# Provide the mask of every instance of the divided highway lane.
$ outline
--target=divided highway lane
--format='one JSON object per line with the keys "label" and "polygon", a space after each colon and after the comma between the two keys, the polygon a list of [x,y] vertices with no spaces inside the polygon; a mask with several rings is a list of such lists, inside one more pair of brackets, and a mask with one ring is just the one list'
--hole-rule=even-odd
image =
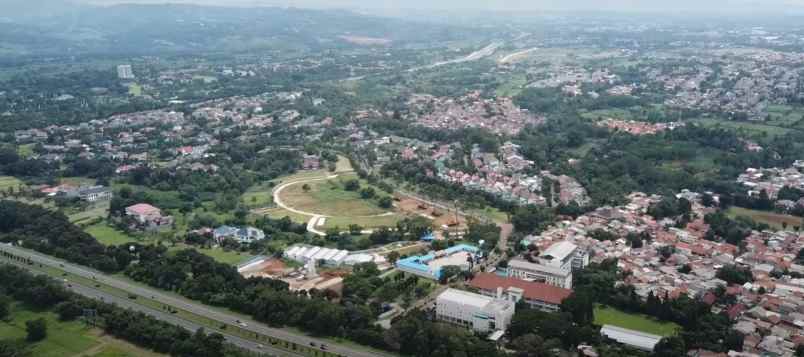
{"label": "divided highway lane", "polygon": [[0,244],[0,251],[5,251],[16,256],[28,258],[34,262],[52,267],[89,279],[94,279],[103,284],[137,295],[150,298],[164,304],[229,325],[237,324],[238,320],[247,325],[245,326],[238,324],[241,329],[297,344],[301,346],[309,346],[312,342],[317,346],[325,343],[328,352],[351,357],[384,357],[388,355],[336,345],[330,342],[313,338],[300,334],[293,333],[280,329],[268,327],[251,319],[219,311],[202,304],[171,296],[155,289],[132,284],[122,279],[107,275],[89,268],[73,264],[25,249],[4,244]]}
{"label": "divided highway lane", "polygon": [[[183,328],[193,332],[205,327],[196,323],[181,318],[169,313],[144,306],[131,301],[105,292],[97,289],[79,284],[73,281],[70,281],[67,289],[85,297],[102,301],[116,305],[122,308],[129,309],[147,314],[157,319]],[[290,353],[284,350],[278,349],[234,336],[216,331],[225,337],[226,341],[234,345],[254,352],[268,354],[272,356],[278,356],[303,357],[302,355]],[[35,274],[40,274],[42,273],[31,269],[27,265],[15,262],[8,262],[28,270]],[[210,332],[208,328],[204,330]]]}

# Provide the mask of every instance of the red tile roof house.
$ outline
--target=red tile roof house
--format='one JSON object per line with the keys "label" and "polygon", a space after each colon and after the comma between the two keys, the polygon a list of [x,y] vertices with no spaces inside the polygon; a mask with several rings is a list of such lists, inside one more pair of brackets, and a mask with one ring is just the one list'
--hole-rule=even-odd
{"label": "red tile roof house", "polygon": [[571,290],[536,282],[530,282],[514,278],[500,276],[493,273],[477,273],[469,285],[480,290],[480,293],[487,296],[497,296],[499,288],[504,293],[511,295],[521,292],[521,298],[533,308],[537,308],[546,311],[559,311],[561,302],[569,296],[572,292]]}
{"label": "red tile roof house", "polygon": [[151,220],[156,217],[161,217],[161,210],[151,205],[143,203],[128,206],[125,210],[126,215],[133,217],[143,224]]}

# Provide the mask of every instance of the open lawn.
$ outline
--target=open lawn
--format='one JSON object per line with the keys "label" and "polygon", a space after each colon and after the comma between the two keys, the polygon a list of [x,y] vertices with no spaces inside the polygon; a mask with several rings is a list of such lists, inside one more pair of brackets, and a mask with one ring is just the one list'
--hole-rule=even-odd
{"label": "open lawn", "polygon": [[29,158],[33,156],[34,154],[34,150],[35,144],[26,144],[24,145],[19,145],[17,149],[17,153],[20,157],[25,158]]}
{"label": "open lawn", "polygon": [[0,190],[4,190],[2,191],[8,190],[9,187],[13,187],[13,189],[17,190],[20,186],[24,186],[24,183],[20,180],[14,177],[10,176],[0,176]]}
{"label": "open lawn", "polygon": [[75,186],[92,186],[96,184],[96,179],[84,177],[64,177],[59,180],[62,184],[67,184]]}
{"label": "open lawn", "polygon": [[804,222],[804,219],[795,216],[771,212],[754,210],[738,207],[731,207],[725,213],[731,218],[735,218],[741,216],[745,216],[750,218],[759,223],[764,223],[776,229],[783,229],[783,225],[785,222],[789,230],[796,226],[801,227]]}
{"label": "open lawn", "polygon": [[336,172],[345,172],[353,170],[353,168],[348,158],[345,157],[341,155],[338,155],[338,160],[336,164]]}
{"label": "open lawn", "polygon": [[142,86],[136,83],[131,83],[128,88],[128,91],[129,95],[136,96],[141,96],[142,94]]}
{"label": "open lawn", "polygon": [[110,202],[106,201],[107,202],[98,202],[93,204],[86,210],[73,213],[69,213],[68,217],[72,223],[78,224],[92,219],[106,217],[108,213]]}
{"label": "open lawn", "polygon": [[174,246],[169,248],[169,251],[173,251],[187,249],[194,249],[199,252],[212,258],[221,263],[232,265],[236,265],[254,257],[253,254],[230,250],[226,251],[219,247],[209,249],[197,247],[180,243]]}
{"label": "open lawn", "polygon": [[498,87],[495,91],[496,95],[506,97],[512,97],[518,95],[522,91],[524,87],[527,83],[527,79],[523,76],[519,75],[521,76],[516,76],[509,79]]}
{"label": "open lawn", "polygon": [[711,118],[692,119],[690,122],[696,123],[705,127],[720,127],[733,129],[744,132],[750,135],[761,136],[769,136],[774,137],[786,134],[792,129],[766,124],[759,122],[751,122],[727,120]]}
{"label": "open lawn", "polygon": [[624,312],[612,307],[608,307],[601,305],[596,305],[594,312],[594,323],[598,325],[611,325],[619,327],[643,332],[663,336],[669,336],[674,334],[681,328],[677,324],[670,322],[662,322],[648,316],[640,314],[633,314]]}
{"label": "open lawn", "polygon": [[323,228],[328,229],[338,227],[344,230],[346,230],[350,224],[356,224],[367,229],[383,227],[394,227],[398,221],[402,220],[404,216],[400,214],[396,214],[374,217],[335,217],[327,218]]}
{"label": "open lawn", "polygon": [[612,118],[622,120],[635,120],[635,117],[632,112],[626,109],[610,108],[612,109],[602,109],[584,112],[580,115],[585,119],[593,120],[596,121],[601,118]]}
{"label": "open lawn", "polygon": [[25,326],[26,321],[43,318],[47,321],[47,337],[39,342],[28,344],[32,356],[45,357],[80,356],[131,357],[154,357],[163,355],[143,349],[118,339],[103,335],[102,331],[87,326],[80,321],[64,322],[59,321],[57,315],[51,312],[35,312],[20,304],[12,304],[11,320],[0,322],[0,338],[16,340],[24,340],[26,335]]}
{"label": "open lawn", "polygon": [[303,182],[288,186],[281,193],[282,200],[289,206],[302,211],[324,215],[353,217],[377,215],[389,212],[377,205],[375,200],[362,199],[358,192],[344,190],[344,183],[349,180],[356,179],[356,175],[343,175],[334,179],[308,182],[309,190],[305,191]]}
{"label": "open lawn", "polygon": [[119,231],[103,222],[87,227],[83,229],[101,243],[105,245],[119,245],[132,242],[138,242],[137,238],[131,236]]}
{"label": "open lawn", "polygon": [[258,185],[251,188],[241,196],[241,199],[247,207],[252,208],[268,207],[273,205],[272,188],[267,185]]}
{"label": "open lawn", "polygon": [[263,209],[257,210],[253,213],[265,215],[271,218],[276,219],[280,219],[285,217],[289,217],[293,221],[299,223],[306,223],[312,217],[305,215],[296,213],[277,207],[278,208]]}
{"label": "open lawn", "polygon": [[[105,245],[119,245],[132,242],[147,243],[156,243],[158,239],[154,236],[147,236],[140,239],[117,230],[103,222],[87,227],[84,230],[91,235],[101,243]],[[179,243],[174,246],[169,247],[170,252],[183,249],[194,249],[201,253],[211,257],[217,261],[226,264],[235,265],[253,257],[251,254],[234,251],[226,251],[219,247],[208,249]]]}

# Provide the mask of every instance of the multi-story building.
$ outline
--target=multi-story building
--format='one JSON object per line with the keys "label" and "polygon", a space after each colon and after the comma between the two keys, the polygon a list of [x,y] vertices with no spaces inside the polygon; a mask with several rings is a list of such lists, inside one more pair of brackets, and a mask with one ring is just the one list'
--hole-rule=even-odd
{"label": "multi-story building", "polygon": [[438,320],[468,328],[481,333],[491,333],[497,331],[504,331],[509,325],[515,311],[515,302],[501,298],[495,298],[460,290],[449,288],[436,298],[436,316]]}
{"label": "multi-story building", "polygon": [[112,198],[112,192],[110,189],[103,186],[94,186],[92,187],[80,188],[77,193],[79,198],[88,202],[95,202],[97,201],[108,200]]}
{"label": "multi-story building", "polygon": [[504,277],[491,273],[478,273],[469,284],[473,287],[478,289],[481,294],[490,297],[498,297],[503,296],[509,300],[516,302],[522,300],[527,303],[530,307],[550,312],[559,311],[562,301],[568,297],[572,292],[571,290],[558,287],[543,283],[534,282],[530,282],[514,278]]}
{"label": "multi-story building", "polygon": [[529,262],[521,259],[513,259],[508,263],[507,276],[529,281],[544,283],[566,289],[572,289],[572,270],[559,268],[541,264]]}
{"label": "multi-story building", "polygon": [[587,252],[569,241],[562,241],[552,245],[539,256],[538,260],[543,264],[555,267],[575,269],[581,269],[589,264],[589,257]]}
{"label": "multi-story building", "polygon": [[572,289],[572,273],[573,269],[580,269],[588,265],[589,261],[588,253],[571,242],[566,241],[562,241],[551,246],[536,258],[532,261],[528,261],[520,259],[513,259],[508,264],[508,276],[530,281],[544,283],[566,289]]}

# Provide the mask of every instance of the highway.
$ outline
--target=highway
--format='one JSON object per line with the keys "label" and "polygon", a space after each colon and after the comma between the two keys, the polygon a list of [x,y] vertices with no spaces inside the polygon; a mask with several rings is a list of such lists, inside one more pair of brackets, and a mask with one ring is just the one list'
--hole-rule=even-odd
{"label": "highway", "polygon": [[[287,351],[274,348],[269,345],[265,345],[217,331],[211,331],[203,326],[194,322],[183,319],[173,314],[144,306],[128,299],[113,295],[103,291],[71,281],[70,280],[66,288],[71,291],[78,294],[89,298],[103,301],[107,303],[113,304],[119,307],[144,313],[157,319],[188,330],[194,332],[201,328],[208,332],[217,332],[224,336],[226,341],[238,347],[262,354],[267,354],[271,356],[296,356],[303,357],[303,355],[291,353]],[[0,261],[0,263],[6,262],[30,271],[35,274],[42,274],[42,273],[32,269],[28,265],[17,262],[7,261]]]}
{"label": "highway", "polygon": [[[330,342],[276,328],[272,328],[246,317],[219,311],[203,304],[184,299],[171,296],[153,288],[133,284],[125,280],[107,275],[89,268],[73,264],[25,249],[4,244],[0,244],[0,251],[5,251],[16,256],[26,258],[36,263],[55,268],[88,279],[93,279],[103,284],[143,297],[148,297],[163,304],[201,316],[228,325],[237,325],[244,330],[297,344],[301,346],[309,346],[313,342],[316,346],[327,345],[327,352],[352,357],[380,357],[389,355],[350,348],[334,344]],[[258,343],[253,343],[255,348]],[[125,301],[130,304],[133,302]]]}

